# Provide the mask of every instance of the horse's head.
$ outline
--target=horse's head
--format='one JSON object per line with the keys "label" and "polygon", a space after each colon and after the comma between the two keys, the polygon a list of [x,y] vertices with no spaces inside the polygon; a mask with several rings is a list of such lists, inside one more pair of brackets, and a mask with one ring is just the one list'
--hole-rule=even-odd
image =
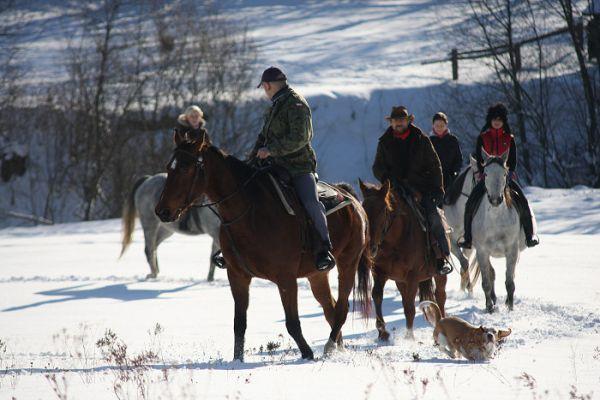
{"label": "horse's head", "polygon": [[203,152],[210,144],[208,137],[205,135],[200,138],[193,138],[188,135],[183,135],[176,132],[173,137],[176,147],[167,166],[167,179],[159,200],[156,206],[155,211],[156,215],[164,222],[171,222],[177,220],[183,212],[202,196],[205,190],[205,181],[203,165]]}
{"label": "horse's head", "polygon": [[508,165],[507,167],[508,151],[504,152],[501,156],[492,156],[483,150],[482,151],[483,155],[485,181],[485,185],[488,199],[491,205],[495,207],[499,206],[505,200],[505,191],[507,183]]}
{"label": "horse's head", "polygon": [[372,254],[376,255],[379,246],[383,241],[386,229],[389,229],[390,217],[393,210],[392,203],[392,199],[391,186],[389,180],[386,180],[383,185],[379,186],[366,183],[359,179],[360,189],[364,198],[363,205],[368,217],[370,230],[370,236],[372,249]]}

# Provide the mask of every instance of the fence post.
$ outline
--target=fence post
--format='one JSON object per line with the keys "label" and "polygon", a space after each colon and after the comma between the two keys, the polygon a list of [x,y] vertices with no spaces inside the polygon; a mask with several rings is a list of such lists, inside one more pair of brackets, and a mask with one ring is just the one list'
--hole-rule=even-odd
{"label": "fence post", "polygon": [[453,48],[451,51],[452,72],[452,79],[456,81],[457,79],[458,81],[458,52],[456,48]]}

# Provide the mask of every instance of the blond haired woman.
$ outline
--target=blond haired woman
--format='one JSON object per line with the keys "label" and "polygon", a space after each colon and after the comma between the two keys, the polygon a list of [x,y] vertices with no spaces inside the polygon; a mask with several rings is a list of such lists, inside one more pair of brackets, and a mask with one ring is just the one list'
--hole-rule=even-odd
{"label": "blond haired woman", "polygon": [[204,127],[205,123],[203,112],[199,106],[195,105],[191,105],[186,109],[184,113],[178,116],[176,126],[174,129],[181,137],[186,137],[190,140],[197,140],[202,138],[208,133]]}

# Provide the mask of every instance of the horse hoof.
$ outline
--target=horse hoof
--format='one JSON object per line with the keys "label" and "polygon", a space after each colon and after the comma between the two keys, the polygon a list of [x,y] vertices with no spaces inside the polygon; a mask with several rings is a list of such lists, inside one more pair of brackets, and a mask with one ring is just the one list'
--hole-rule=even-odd
{"label": "horse hoof", "polygon": [[313,361],[314,359],[314,355],[312,351],[309,352],[311,353],[307,353],[302,355],[302,359],[309,360],[309,361]]}
{"label": "horse hoof", "polygon": [[494,306],[487,306],[486,309],[486,311],[490,314],[494,313],[496,311],[496,307]]}
{"label": "horse hoof", "polygon": [[386,342],[386,344],[389,340],[390,334],[386,331],[380,331],[379,333],[378,340],[381,342]]}
{"label": "horse hoof", "polygon": [[155,279],[157,276],[157,274],[153,273],[149,273],[151,274],[147,274],[145,278],[146,279]]}
{"label": "horse hoof", "polygon": [[411,340],[413,341],[415,340],[414,333],[412,329],[408,329],[406,333],[404,338],[407,340]]}
{"label": "horse hoof", "polygon": [[336,343],[330,339],[329,338],[324,348],[324,356],[328,356],[332,354],[337,347]]}

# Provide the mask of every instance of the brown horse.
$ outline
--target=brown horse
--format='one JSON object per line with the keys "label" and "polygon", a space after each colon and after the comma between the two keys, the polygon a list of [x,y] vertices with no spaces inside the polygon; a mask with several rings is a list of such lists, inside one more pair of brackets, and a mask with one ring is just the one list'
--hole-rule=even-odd
{"label": "brown horse", "polygon": [[243,360],[245,335],[250,281],[255,277],[270,280],[278,286],[286,317],[286,328],[297,344],[304,359],[313,359],[313,352],[302,335],[297,304],[297,278],[308,277],[313,294],[324,310],[325,317],[332,329],[325,349],[325,355],[342,344],[341,329],[347,317],[350,294],[354,289],[355,276],[358,271],[358,286],[355,293],[359,307],[366,315],[370,304],[370,261],[368,242],[368,219],[359,201],[342,188],[337,189],[352,199],[352,204],[328,215],[328,223],[338,270],[339,291],[337,301],[332,297],[327,272],[317,272],[311,251],[302,250],[306,241],[301,219],[304,214],[295,203],[296,217],[287,213],[279,200],[267,175],[211,145],[207,137],[196,141],[175,135],[176,150],[168,166],[168,177],[155,212],[164,221],[172,221],[204,194],[209,198],[222,221],[220,236],[221,248],[227,264],[228,279],[235,304],[234,331],[234,359]]}
{"label": "brown horse", "polygon": [[388,278],[394,280],[401,294],[406,322],[408,338],[414,338],[412,329],[415,315],[415,298],[418,290],[421,300],[434,300],[432,276],[436,281],[435,298],[443,317],[446,297],[445,289],[447,277],[437,274],[436,259],[427,242],[426,237],[417,218],[406,202],[391,190],[389,180],[381,186],[366,184],[360,181],[360,188],[364,198],[363,205],[369,218],[372,252],[374,258],[372,295],[375,305],[377,319],[376,323],[380,340],[387,341],[390,337],[386,329],[382,311],[383,291]]}

